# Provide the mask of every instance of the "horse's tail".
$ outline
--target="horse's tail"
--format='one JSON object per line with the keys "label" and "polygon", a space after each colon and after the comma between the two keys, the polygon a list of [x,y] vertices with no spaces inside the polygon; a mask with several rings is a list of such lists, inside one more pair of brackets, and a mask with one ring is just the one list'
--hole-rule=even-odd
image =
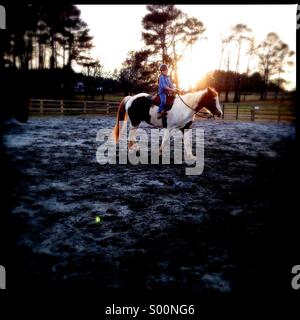
{"label": "horse's tail", "polygon": [[127,115],[125,107],[127,101],[129,100],[130,96],[126,96],[121,102],[118,109],[117,116],[116,124],[113,131],[114,138],[116,143],[118,143],[119,139],[120,131],[120,126],[119,121],[126,121],[127,117]]}

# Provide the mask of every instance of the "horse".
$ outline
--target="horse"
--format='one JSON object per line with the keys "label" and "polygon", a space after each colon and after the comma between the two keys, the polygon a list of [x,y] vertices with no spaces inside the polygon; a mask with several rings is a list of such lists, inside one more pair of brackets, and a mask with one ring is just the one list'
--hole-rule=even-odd
{"label": "horse", "polygon": [[136,132],[141,122],[145,122],[157,128],[167,128],[164,133],[161,145],[158,151],[161,154],[172,130],[176,130],[180,129],[183,133],[183,137],[185,140],[185,146],[187,154],[187,158],[191,159],[195,159],[192,153],[192,149],[188,142],[188,135],[196,114],[201,112],[214,117],[214,116],[221,117],[222,115],[222,110],[219,101],[218,92],[214,89],[209,87],[205,89],[195,92],[190,92],[183,95],[176,94],[173,105],[167,115],[167,125],[163,118],[159,119],[157,115],[158,106],[154,104],[151,95],[145,93],[141,93],[131,96],[127,96],[123,98],[119,105],[116,118],[116,124],[113,130],[113,132],[115,143],[118,143],[120,134],[120,121],[126,121],[129,117],[129,134],[128,149],[136,152],[139,148],[136,139]]}

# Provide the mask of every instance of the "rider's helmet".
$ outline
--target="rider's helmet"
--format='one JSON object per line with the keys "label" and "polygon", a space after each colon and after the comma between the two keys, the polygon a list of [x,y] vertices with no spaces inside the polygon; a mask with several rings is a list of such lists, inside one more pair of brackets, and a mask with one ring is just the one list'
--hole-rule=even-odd
{"label": "rider's helmet", "polygon": [[161,64],[160,67],[160,71],[164,71],[169,69],[168,68],[167,64]]}

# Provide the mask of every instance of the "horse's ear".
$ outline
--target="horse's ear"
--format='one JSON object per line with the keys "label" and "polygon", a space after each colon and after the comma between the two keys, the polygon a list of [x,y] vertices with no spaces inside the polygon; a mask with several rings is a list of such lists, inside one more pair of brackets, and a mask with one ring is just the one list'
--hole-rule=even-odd
{"label": "horse's ear", "polygon": [[210,87],[209,88],[208,86],[207,91],[211,96],[217,96],[217,94],[216,90]]}

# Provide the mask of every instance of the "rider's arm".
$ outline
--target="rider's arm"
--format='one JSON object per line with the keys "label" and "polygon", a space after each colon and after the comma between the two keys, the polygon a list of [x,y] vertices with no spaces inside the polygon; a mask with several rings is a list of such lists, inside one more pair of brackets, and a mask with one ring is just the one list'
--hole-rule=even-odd
{"label": "rider's arm", "polygon": [[165,89],[172,92],[176,92],[177,90],[174,88],[166,86]]}
{"label": "rider's arm", "polygon": [[171,80],[169,79],[171,78],[168,78],[167,85],[166,89],[169,91],[174,92],[176,92],[176,89],[175,89],[173,84]]}

